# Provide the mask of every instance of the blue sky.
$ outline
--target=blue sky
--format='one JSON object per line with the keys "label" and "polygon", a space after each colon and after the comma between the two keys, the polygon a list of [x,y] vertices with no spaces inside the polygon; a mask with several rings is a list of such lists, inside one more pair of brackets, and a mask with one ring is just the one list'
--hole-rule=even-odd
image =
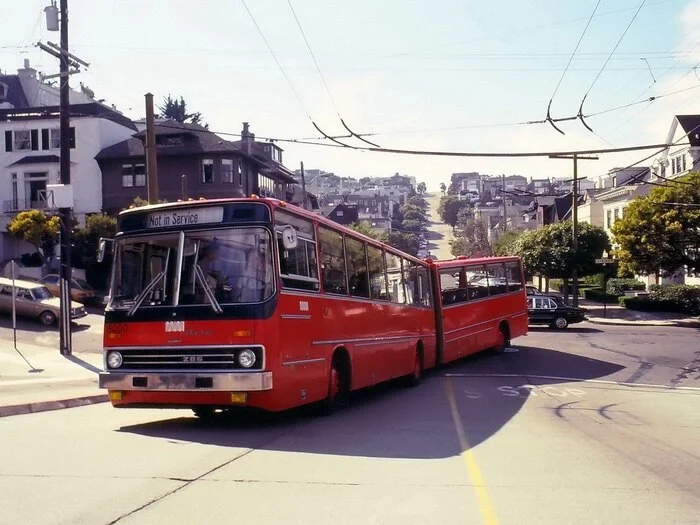
{"label": "blue sky", "polygon": [[[557,1],[549,0],[485,2],[481,0],[245,0],[294,88],[288,84],[240,0],[100,0],[69,0],[71,52],[92,64],[88,70],[71,78],[73,87],[81,81],[133,119],[145,115],[143,94],[151,91],[159,102],[168,94],[185,97],[190,109],[201,112],[213,131],[239,133],[242,121],[248,121],[258,137],[319,138],[310,118],[329,134],[344,133],[333,105],[355,132],[378,134],[369,139],[387,148],[496,152],[545,151],[615,147],[664,142],[673,114],[700,113],[700,88],[590,118],[595,135],[576,122],[563,122],[564,137],[546,124],[504,125],[545,118],[547,105],[598,0]],[[600,70],[640,6],[642,0],[602,0],[552,102],[553,117],[575,116],[586,92],[585,114],[594,113],[700,84],[700,26],[700,0],[647,0],[601,74]],[[572,163],[560,160],[419,157],[282,143],[287,167],[319,168],[350,176],[387,176],[397,172],[412,175],[434,189],[456,171],[570,177]],[[58,33],[47,32],[42,11],[49,1],[26,0],[13,3],[0,21],[0,70],[13,73],[27,57],[33,66],[45,73],[57,73],[57,60],[32,46],[39,40],[58,42]],[[601,156],[599,161],[581,162],[580,174],[591,176],[641,160],[645,152]],[[294,8],[332,95],[331,101],[296,23],[289,2]]]}

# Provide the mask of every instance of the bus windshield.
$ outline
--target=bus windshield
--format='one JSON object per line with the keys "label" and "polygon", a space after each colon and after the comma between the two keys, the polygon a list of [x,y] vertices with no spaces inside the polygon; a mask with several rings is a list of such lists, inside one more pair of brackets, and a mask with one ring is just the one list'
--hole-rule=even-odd
{"label": "bus windshield", "polygon": [[132,313],[140,308],[164,306],[205,305],[220,313],[221,305],[260,302],[272,296],[274,288],[271,233],[263,227],[240,228],[166,233],[123,237],[117,240],[110,305],[114,309],[127,309]]}

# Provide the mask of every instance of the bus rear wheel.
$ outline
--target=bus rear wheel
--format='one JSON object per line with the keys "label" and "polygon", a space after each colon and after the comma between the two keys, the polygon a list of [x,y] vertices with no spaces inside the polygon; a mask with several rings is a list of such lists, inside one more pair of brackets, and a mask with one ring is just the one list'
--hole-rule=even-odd
{"label": "bus rear wheel", "polygon": [[329,375],[328,392],[327,398],[321,402],[321,413],[324,415],[330,415],[339,409],[342,405],[347,404],[347,397],[349,393],[349,374],[343,358],[341,354],[335,354],[331,364]]}
{"label": "bus rear wheel", "polygon": [[422,353],[420,349],[416,349],[414,360],[414,367],[412,372],[407,378],[407,386],[412,387],[419,386],[423,375],[423,360]]}
{"label": "bus rear wheel", "polygon": [[197,406],[192,408],[195,415],[199,419],[204,422],[210,422],[214,420],[215,414],[215,408],[208,406]]}
{"label": "bus rear wheel", "polygon": [[497,341],[492,350],[496,354],[504,353],[509,343],[509,337],[508,330],[506,326],[502,324],[499,328],[498,337]]}

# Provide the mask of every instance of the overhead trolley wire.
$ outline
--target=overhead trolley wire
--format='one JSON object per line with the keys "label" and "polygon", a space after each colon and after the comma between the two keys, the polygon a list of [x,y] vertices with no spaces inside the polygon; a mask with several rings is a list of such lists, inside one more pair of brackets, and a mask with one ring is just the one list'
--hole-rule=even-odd
{"label": "overhead trolley wire", "polygon": [[558,131],[563,134],[565,133],[555,125],[551,117],[551,108],[552,102],[559,88],[582,41],[600,4],[601,0],[598,1],[583,31],[580,36],[578,41],[560,78],[556,86],[548,104],[546,121],[547,121]]}
{"label": "overhead trolley wire", "polygon": [[[288,4],[303,38],[310,55],[316,67],[318,73],[339,119],[344,128],[347,130],[351,137],[354,137],[372,146],[379,147],[379,145],[365,139],[360,135],[351,130],[347,125],[342,117],[326,80],[322,72],[298,17],[292,5],[291,0],[287,0]],[[329,137],[314,124],[315,127],[327,138],[334,140],[333,138]]]}

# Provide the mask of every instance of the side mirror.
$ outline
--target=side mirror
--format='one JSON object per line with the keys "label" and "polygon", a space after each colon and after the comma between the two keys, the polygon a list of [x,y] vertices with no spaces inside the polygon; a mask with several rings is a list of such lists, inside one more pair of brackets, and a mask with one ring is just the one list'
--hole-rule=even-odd
{"label": "side mirror", "polygon": [[296,248],[298,244],[298,239],[296,230],[291,226],[288,225],[281,231],[282,239],[285,250],[292,250]]}
{"label": "side mirror", "polygon": [[105,255],[107,251],[107,243],[111,244],[110,245],[110,249],[114,241],[113,239],[100,237],[98,245],[97,260],[98,263],[103,263]]}

